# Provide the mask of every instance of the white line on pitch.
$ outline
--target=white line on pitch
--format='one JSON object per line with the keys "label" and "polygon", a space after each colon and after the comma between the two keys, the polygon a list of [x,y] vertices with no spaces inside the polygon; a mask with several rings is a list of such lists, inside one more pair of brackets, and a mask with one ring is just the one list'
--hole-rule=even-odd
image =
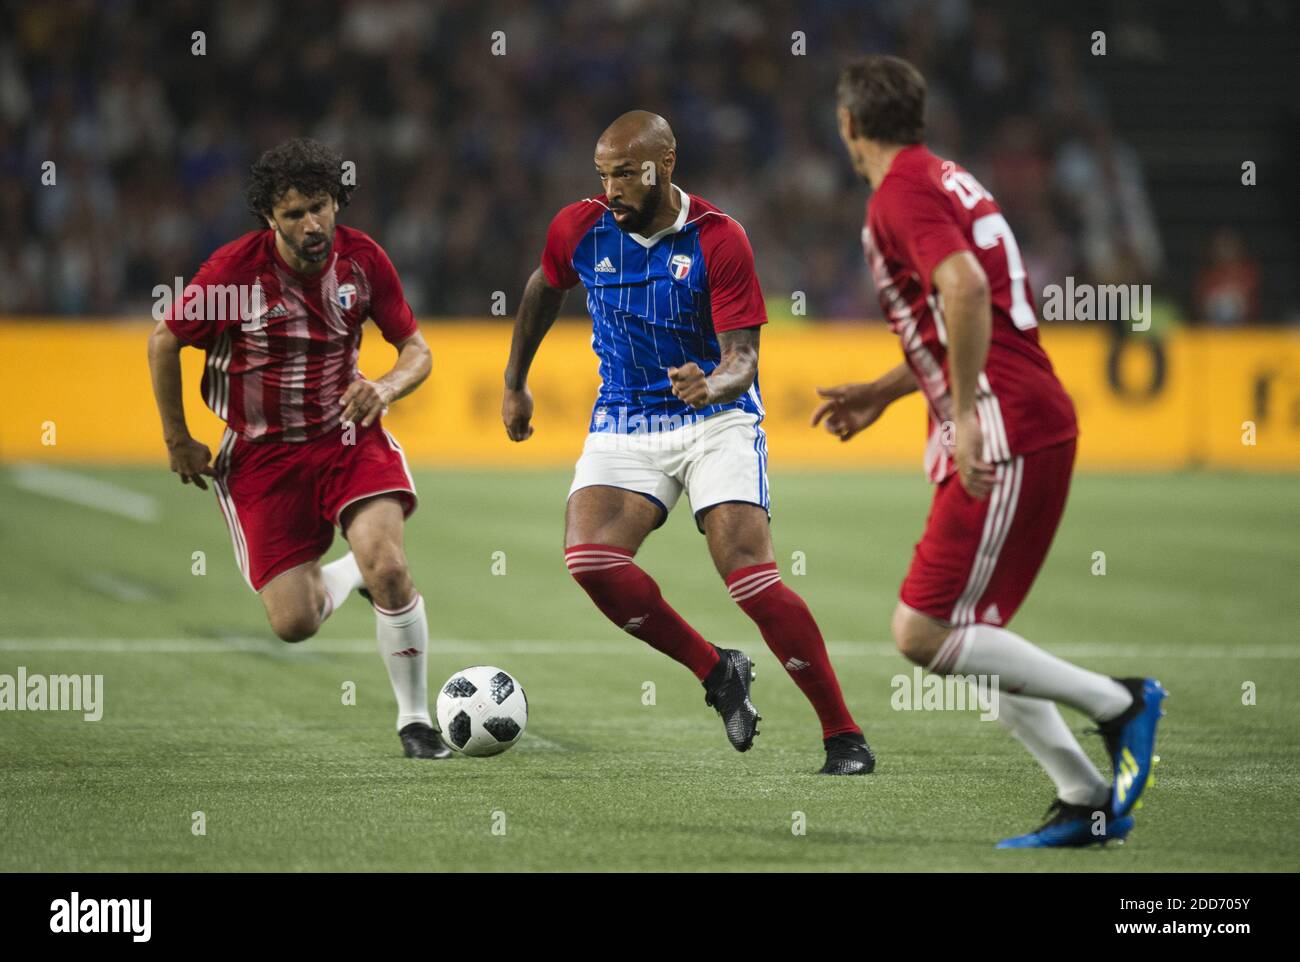
{"label": "white line on pitch", "polygon": [[99,592],[124,603],[140,603],[158,600],[156,592],[147,586],[103,571],[91,571],[82,576],[83,583]]}
{"label": "white line on pitch", "polygon": [[[239,652],[266,653],[272,649],[290,656],[295,652],[326,654],[374,654],[376,644],[370,639],[317,639],[293,645],[254,637],[221,639],[176,637],[153,639],[108,638],[0,638],[0,652],[45,652],[194,654]],[[1093,643],[1066,643],[1049,647],[1052,653],[1067,658],[1138,658],[1153,662],[1164,660],[1295,660],[1300,658],[1300,647],[1278,645],[1243,645],[1238,647],[1219,645],[1142,646]],[[501,654],[560,656],[607,655],[621,657],[638,654],[654,655],[651,648],[613,637],[607,641],[505,640],[431,639],[429,654],[462,654],[490,658]],[[880,657],[901,658],[891,644],[831,641],[827,648],[834,657]],[[719,644],[734,646],[742,643],[727,640]],[[749,649],[760,649],[762,645],[748,644]]]}
{"label": "white line on pitch", "polygon": [[75,472],[32,463],[19,463],[10,467],[8,474],[14,486],[31,493],[68,502],[141,522],[157,522],[160,512],[157,500],[151,496],[127,489],[118,485]]}

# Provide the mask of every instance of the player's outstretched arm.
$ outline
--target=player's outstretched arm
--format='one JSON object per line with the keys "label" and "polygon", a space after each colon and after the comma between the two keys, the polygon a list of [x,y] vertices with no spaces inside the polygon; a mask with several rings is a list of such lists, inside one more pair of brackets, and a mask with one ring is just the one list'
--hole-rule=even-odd
{"label": "player's outstretched arm", "polygon": [[839,437],[843,443],[875,422],[889,405],[899,398],[918,390],[918,384],[911,368],[904,361],[874,381],[843,384],[828,388],[816,388],[817,393],[823,400],[812,415],[811,426],[815,427],[824,420],[827,431]]}
{"label": "player's outstretched arm", "polygon": [[182,374],[179,356],[182,345],[164,321],[159,321],[149,338],[148,355],[153,391],[161,418],[164,438],[169,454],[170,469],[186,484],[193,482],[200,488],[206,490],[202,475],[213,475],[210,449],[190,435],[184,413],[182,386]]}
{"label": "player's outstretched arm", "polygon": [[389,404],[409,394],[427,379],[432,369],[431,352],[421,333],[418,331],[396,344],[398,358],[392,369],[374,382],[359,378],[350,384],[340,399],[342,408],[340,423],[360,421],[360,427],[369,427],[386,409]]}
{"label": "player's outstretched arm", "polygon": [[532,435],[533,400],[527,385],[527,377],[538,348],[557,317],[565,298],[566,290],[551,286],[540,266],[528,279],[515,321],[509,358],[506,366],[502,416],[507,434],[512,441],[523,441]]}
{"label": "player's outstretched arm", "polygon": [[932,277],[933,285],[942,293],[948,332],[948,359],[955,425],[955,457],[960,483],[971,497],[982,499],[991,492],[995,476],[993,467],[985,461],[983,438],[976,411],[978,380],[987,357],[992,331],[992,312],[987,278],[979,262],[970,251],[959,251],[948,256],[935,267]]}
{"label": "player's outstretched arm", "polygon": [[757,374],[760,328],[756,326],[718,332],[721,361],[707,378],[695,362],[667,369],[674,396],[697,409],[716,404],[724,404],[735,400],[749,390]]}

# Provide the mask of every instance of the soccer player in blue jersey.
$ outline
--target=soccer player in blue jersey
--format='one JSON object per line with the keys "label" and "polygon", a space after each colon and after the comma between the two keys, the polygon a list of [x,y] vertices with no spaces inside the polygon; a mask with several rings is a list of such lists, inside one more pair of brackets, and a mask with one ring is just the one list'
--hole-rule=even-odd
{"label": "soccer player in blue jersey", "polygon": [[665,601],[656,582],[631,559],[685,491],[716,567],[730,593],[818,713],[826,756],[822,774],[866,774],[876,761],[844,701],[820,632],[804,601],[781,581],[770,538],[765,436],[757,373],[760,327],[767,319],[750,246],[742,226],[715,207],[672,184],[677,144],[667,121],[654,114],[637,110],[620,116],[599,138],[594,159],[604,192],[561,209],[549,228],[541,265],[526,282],[506,371],[502,416],[509,438],[520,443],[532,435],[533,400],[526,383],[531,364],[570,287],[584,284],[602,383],[568,499],[564,559],[573,577],[612,623],[688,667],[706,688],[705,702],[721,714],[730,743],[740,752],[750,749],[760,717],[750,698],[753,663],[742,651],[719,649],[708,642]]}

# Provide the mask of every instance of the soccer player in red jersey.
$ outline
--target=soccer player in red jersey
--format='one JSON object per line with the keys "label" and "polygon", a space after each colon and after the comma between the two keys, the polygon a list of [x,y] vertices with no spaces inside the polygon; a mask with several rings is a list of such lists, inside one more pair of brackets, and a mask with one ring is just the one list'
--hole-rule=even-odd
{"label": "soccer player in red jersey", "polygon": [[[398,704],[397,729],[407,756],[418,758],[450,757],[429,714],[426,672],[427,625],[424,602],[412,582],[404,553],[403,521],[416,507],[416,489],[400,447],[380,422],[387,405],[416,389],[429,375],[432,360],[393,266],[381,247],[363,232],[336,224],[337,211],[350,200],[339,154],[312,140],[296,139],[269,150],[254,164],[247,190],[248,205],[262,227],[214,251],[184,291],[181,300],[164,311],[149,341],[149,363],[172,471],[205,491],[210,476],[234,545],[236,560],[249,586],[259,593],[274,632],[288,643],[308,639],[355,588],[367,596],[376,614],[378,643]],[[210,449],[189,434],[184,413],[179,352],[184,345],[202,348],[208,356],[201,387],[205,403],[228,424],[214,464]],[[369,381],[356,368],[363,323],[369,316],[398,353],[396,363],[383,377]],[[349,554],[323,567],[318,561],[332,544],[336,525],[350,544]]]}
{"label": "soccer player in red jersey", "polygon": [[[837,113],[840,133],[854,168],[872,187],[862,239],[886,318],[901,342],[905,361],[873,381],[818,390],[823,400],[811,419],[846,441],[875,421],[893,400],[920,389],[930,410],[925,470],[936,487],[931,511],[904,582],[892,621],[893,637],[905,657],[938,673],[998,678],[998,718],[1036,756],[1056,785],[1057,796],[1041,829],[1000,843],[1004,847],[1083,845],[1126,836],[1132,827],[1131,811],[1151,774],[1156,726],[1165,692],[1154,679],[1113,679],[1058,659],[1006,628],[1043,563],[1065,505],[1074,461],[1077,430],[1074,409],[1038,339],[1035,306],[1015,237],[991,195],[961,166],[933,155],[922,143],[926,83],[912,65],[895,57],[869,56],[846,67],[840,78]],[[1055,702],[1071,705],[1097,721],[1112,758],[1115,782],[1109,787],[1062,720]]]}
{"label": "soccer player in red jersey", "polygon": [[667,121],[651,112],[633,111],[615,119],[596,144],[594,163],[605,193],[569,204],[553,218],[539,267],[529,279],[518,314],[505,379],[502,414],[508,437],[519,443],[531,437],[533,404],[526,380],[534,356],[570,288],[585,286],[602,382],[566,506],[565,561],[572,576],[609,621],[688,668],[706,689],[706,702],[721,714],[730,743],[742,753],[751,747],[760,717],[749,696],[753,662],[742,651],[711,645],[666,602],[655,580],[632,559],[684,492],[731,598],[757,625],[763,638],[819,716],[826,757],[822,775],[870,774],[875,758],[847,708],[817,624],[804,601],[781,580],[771,542],[762,405],[758,383],[759,331],[767,319],[750,246],[742,227],[713,205],[673,184],[677,145]]}

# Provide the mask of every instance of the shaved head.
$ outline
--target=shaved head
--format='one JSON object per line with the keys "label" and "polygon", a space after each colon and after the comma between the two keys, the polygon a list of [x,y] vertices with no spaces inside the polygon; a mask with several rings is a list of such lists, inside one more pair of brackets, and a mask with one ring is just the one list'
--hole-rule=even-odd
{"label": "shaved head", "polygon": [[621,115],[600,136],[595,149],[595,165],[603,183],[607,200],[618,227],[626,232],[640,234],[670,223],[680,208],[675,196],[668,194],[668,204],[664,200],[674,167],[676,142],[670,126],[664,118],[648,111],[634,110]]}
{"label": "shaved head", "polygon": [[603,148],[614,153],[656,160],[669,151],[675,150],[676,140],[668,123],[662,116],[643,110],[632,110],[618,117],[602,134],[597,145],[598,152]]}

